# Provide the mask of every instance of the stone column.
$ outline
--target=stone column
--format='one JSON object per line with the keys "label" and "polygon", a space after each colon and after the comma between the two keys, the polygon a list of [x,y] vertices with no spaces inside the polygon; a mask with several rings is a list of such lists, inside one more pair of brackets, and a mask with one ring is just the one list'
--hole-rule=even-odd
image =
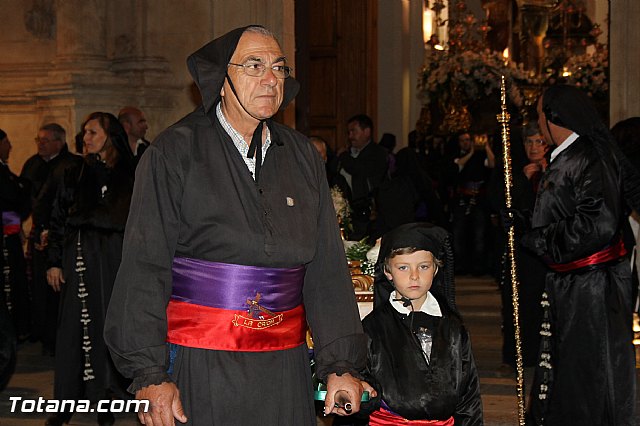
{"label": "stone column", "polygon": [[106,38],[107,20],[106,16],[107,2],[99,0],[58,0],[56,4],[56,36],[57,52],[55,61],[57,68],[94,69],[105,69],[106,57]]}
{"label": "stone column", "polygon": [[406,0],[390,2],[383,0],[378,0],[378,16],[385,19],[378,19],[378,32],[379,36],[377,41],[378,57],[378,81],[377,86],[378,104],[376,131],[378,138],[385,132],[395,134],[397,142],[396,151],[407,145],[407,134],[414,129],[421,109],[421,104],[417,96],[417,84],[418,74],[424,59],[424,48],[422,30],[422,0]]}
{"label": "stone column", "polygon": [[609,33],[610,47],[610,122],[612,126],[619,121],[634,116],[640,116],[640,65],[640,56],[637,50],[640,45],[640,28],[637,24],[640,19],[640,0],[616,0],[610,2],[610,29]]}

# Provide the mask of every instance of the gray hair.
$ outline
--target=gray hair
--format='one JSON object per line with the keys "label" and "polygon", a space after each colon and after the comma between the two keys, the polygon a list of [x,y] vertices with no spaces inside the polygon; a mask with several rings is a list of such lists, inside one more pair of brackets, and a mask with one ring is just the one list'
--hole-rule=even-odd
{"label": "gray hair", "polygon": [[51,131],[53,135],[54,140],[60,140],[66,144],[66,131],[62,126],[57,123],[49,123],[40,127],[39,131]]}
{"label": "gray hair", "polygon": [[530,122],[524,125],[522,129],[522,134],[523,140],[526,140],[526,138],[531,136],[538,135],[542,134],[538,124],[536,121],[530,121]]}

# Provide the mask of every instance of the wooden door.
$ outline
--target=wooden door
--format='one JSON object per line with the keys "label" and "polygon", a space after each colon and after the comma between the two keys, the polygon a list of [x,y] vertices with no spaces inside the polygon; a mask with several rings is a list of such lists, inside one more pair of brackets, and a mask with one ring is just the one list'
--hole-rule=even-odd
{"label": "wooden door", "polygon": [[376,122],[377,98],[377,0],[296,0],[296,68],[295,77],[301,82],[301,90],[296,100],[296,125],[299,130],[309,136],[315,135],[324,138],[334,151],[346,145],[346,120],[355,114],[366,113]]}

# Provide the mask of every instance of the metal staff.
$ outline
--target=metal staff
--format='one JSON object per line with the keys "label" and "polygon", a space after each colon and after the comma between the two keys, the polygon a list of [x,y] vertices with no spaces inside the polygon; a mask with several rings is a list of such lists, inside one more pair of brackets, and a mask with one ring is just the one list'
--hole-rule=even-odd
{"label": "metal staff", "polygon": [[[518,289],[519,285],[516,266],[514,234],[514,226],[510,225],[508,232],[508,254],[510,266],[510,272],[512,287],[513,319],[515,334],[516,356],[517,384],[518,418],[520,426],[525,426],[524,412],[523,379],[523,366],[520,331],[519,316],[519,300]],[[505,202],[507,210],[512,208],[512,201],[511,190],[513,185],[512,180],[512,168],[510,148],[510,115],[507,110],[506,99],[506,87],[504,74],[501,77],[501,113],[497,115],[497,119],[501,126],[501,132],[503,147],[504,180],[505,188]]]}

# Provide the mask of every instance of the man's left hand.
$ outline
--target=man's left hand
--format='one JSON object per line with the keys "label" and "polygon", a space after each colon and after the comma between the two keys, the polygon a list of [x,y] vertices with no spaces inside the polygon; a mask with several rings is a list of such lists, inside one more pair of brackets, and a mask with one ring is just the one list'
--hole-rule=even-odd
{"label": "man's left hand", "polygon": [[[348,372],[340,376],[334,373],[327,376],[327,391],[324,410],[325,416],[332,413],[343,416],[353,414],[359,411],[361,399],[363,391],[368,391],[371,398],[377,396],[376,392],[371,385],[352,376]],[[346,393],[346,397],[351,404],[351,411],[347,412],[342,405],[336,406],[336,393],[340,391]]]}

